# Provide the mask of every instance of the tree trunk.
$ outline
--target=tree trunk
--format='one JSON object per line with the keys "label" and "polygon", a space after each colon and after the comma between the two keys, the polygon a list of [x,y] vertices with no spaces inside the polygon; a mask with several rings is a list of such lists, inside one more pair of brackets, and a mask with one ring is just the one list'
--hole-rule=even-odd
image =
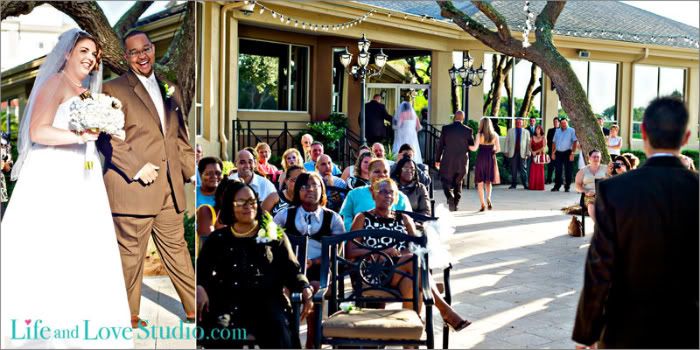
{"label": "tree trunk", "polygon": [[420,84],[425,84],[424,79],[418,74],[416,66],[416,61],[414,57],[410,57],[405,59],[409,67],[409,70],[419,83]]}
{"label": "tree trunk", "polygon": [[160,73],[169,79],[177,83],[181,90],[184,108],[184,115],[188,116],[194,100],[196,81],[196,72],[195,19],[194,21],[196,1],[187,1],[186,10],[180,27],[175,34],[167,51],[160,61]]}
{"label": "tree trunk", "polygon": [[505,18],[489,2],[479,1],[472,1],[473,5],[487,17],[494,24],[498,31],[494,32],[455,7],[451,1],[436,1],[441,10],[441,16],[449,18],[466,32],[489,47],[503,54],[527,60],[536,64],[549,76],[556,88],[563,107],[570,118],[577,131],[577,137],[582,148],[584,154],[594,148],[602,152],[603,162],[607,163],[610,159],[603,134],[594,117],[591,106],[581,85],[569,62],[558,51],[552,41],[552,31],[559,16],[566,5],[566,1],[548,1],[535,20],[535,33],[536,41],[527,47],[523,47],[523,42],[513,38]]}
{"label": "tree trunk", "polygon": [[116,33],[118,37],[122,38],[134,25],[138,20],[141,15],[152,5],[154,1],[138,1],[133,4],[133,6],[126,12],[122,16],[114,26],[113,28]]}

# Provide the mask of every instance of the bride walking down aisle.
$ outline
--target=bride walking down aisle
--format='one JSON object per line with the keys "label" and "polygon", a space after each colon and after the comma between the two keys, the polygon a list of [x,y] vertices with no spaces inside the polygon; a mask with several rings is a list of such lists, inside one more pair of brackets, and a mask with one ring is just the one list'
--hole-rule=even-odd
{"label": "bride walking down aisle", "polygon": [[97,138],[98,133],[86,132],[80,134],[70,131],[71,113],[88,98],[85,92],[88,85],[92,94],[100,93],[102,73],[100,61],[101,49],[95,38],[80,29],[71,29],[61,35],[55,47],[46,58],[37,75],[19,130],[19,158],[11,175],[17,182],[2,223],[1,254],[0,348],[133,348],[133,335],[120,257],[109,204],[99,161],[94,162],[91,170],[87,165],[89,159],[99,159],[93,143]]}
{"label": "bride walking down aisle", "polygon": [[413,160],[418,164],[422,164],[422,158],[421,149],[419,145],[417,134],[422,128],[419,120],[410,102],[404,101],[400,105],[393,119],[393,123],[392,124],[395,131],[394,141],[392,149],[393,154],[398,154],[400,147],[404,144],[410,144],[414,151]]}

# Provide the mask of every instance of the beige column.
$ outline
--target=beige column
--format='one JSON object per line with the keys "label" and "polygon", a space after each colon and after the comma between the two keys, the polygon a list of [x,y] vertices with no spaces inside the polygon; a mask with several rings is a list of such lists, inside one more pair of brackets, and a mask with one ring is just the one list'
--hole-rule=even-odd
{"label": "beige column", "polygon": [[219,124],[219,99],[218,88],[220,81],[219,64],[211,64],[211,58],[215,57],[219,57],[220,50],[219,45],[221,33],[220,18],[220,5],[213,2],[203,2],[203,8],[201,29],[203,33],[200,45],[202,52],[202,62],[198,62],[201,66],[201,70],[202,74],[197,84],[201,84],[202,102],[202,126],[201,135],[197,136],[196,142],[201,145],[205,155],[220,155]]}
{"label": "beige column", "polygon": [[448,71],[452,64],[452,52],[438,51],[432,51],[432,65],[430,111],[430,122],[434,125],[438,125],[447,124],[451,122],[452,111],[451,106],[451,82]]}
{"label": "beige column", "polygon": [[[483,83],[481,85],[472,87],[469,90],[469,107],[468,116],[469,120],[474,120],[478,122],[483,115],[483,106],[484,102],[483,98],[484,92],[484,88]],[[484,50],[469,50],[470,54],[473,58],[473,67],[476,68],[483,66],[484,62]],[[490,74],[490,72],[486,72],[485,74]]]}
{"label": "beige column", "polygon": [[559,100],[558,95],[555,90],[551,89],[551,80],[548,76],[544,75],[542,96],[544,99],[544,108],[543,115],[544,119],[545,131],[554,126],[553,121],[558,115],[558,104]]}
{"label": "beige column", "polygon": [[617,112],[618,123],[620,127],[620,135],[623,141],[623,149],[631,148],[632,140],[633,90],[632,92],[633,82],[633,64],[630,62],[621,62],[618,77],[619,86],[617,99],[618,103]]}
{"label": "beige column", "polygon": [[220,74],[225,81],[226,90],[225,101],[220,101],[220,105],[225,111],[225,125],[218,126],[225,131],[224,132],[228,141],[225,151],[233,161],[236,144],[233,133],[232,126],[234,120],[238,119],[238,94],[237,83],[239,78],[238,69],[239,46],[238,39],[238,20],[229,15],[227,26],[226,40],[227,44],[226,50],[227,62],[223,70]]}
{"label": "beige column", "polygon": [[689,128],[691,131],[691,135],[688,143],[685,148],[698,150],[699,145],[700,146],[699,122],[700,106],[699,107],[700,89],[700,69],[696,66],[688,68],[687,73],[687,88],[686,97],[689,114]]}

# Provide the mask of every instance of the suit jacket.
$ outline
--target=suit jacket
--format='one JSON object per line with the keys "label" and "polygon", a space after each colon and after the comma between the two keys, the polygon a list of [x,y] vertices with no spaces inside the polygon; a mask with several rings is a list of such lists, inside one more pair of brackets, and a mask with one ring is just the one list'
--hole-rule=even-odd
{"label": "suit jacket", "polygon": [[590,244],[585,270],[584,283],[579,302],[573,334],[574,341],[587,345],[600,340],[601,346],[616,348],[698,348],[699,322],[698,296],[699,292],[698,243],[698,175],[684,168],[677,157],[652,157],[639,169],[599,182],[597,191],[595,231]]}
{"label": "suit jacket", "polygon": [[[530,135],[526,128],[521,130],[520,145],[520,157],[523,159],[527,158],[531,154],[530,141]],[[506,157],[511,158],[515,155],[516,129],[515,127],[508,130],[506,140],[505,149],[506,153]]]}
{"label": "suit jacket", "polygon": [[554,135],[556,131],[559,128],[554,128],[554,127],[547,130],[546,138],[547,142],[547,152],[550,154],[553,149],[553,141]]}
{"label": "suit jacket", "polygon": [[[147,91],[133,72],[129,72],[103,85],[103,92],[120,100],[125,117],[125,140],[103,135],[98,139],[98,147],[105,157],[104,179],[111,207],[113,213],[131,215],[156,215],[162,208],[165,192],[172,190],[174,203],[178,212],[182,212],[186,206],[184,183],[195,174],[194,167],[194,151],[189,143],[188,132],[178,88],[169,99],[161,87],[161,93],[163,97],[165,134],[163,133],[159,117],[155,105]],[[156,181],[148,186],[132,179],[139,170],[148,162],[160,167]],[[169,82],[168,86],[175,86]]]}
{"label": "suit jacket", "polygon": [[475,145],[472,129],[468,127],[460,122],[454,122],[454,123],[443,126],[441,132],[436,154],[440,165],[439,173],[442,179],[452,179],[455,174],[462,176],[466,175],[469,159],[469,146]]}
{"label": "suit jacket", "polygon": [[529,126],[528,124],[527,128],[523,128],[527,130],[531,138],[535,133],[536,126]]}
{"label": "suit jacket", "polygon": [[[382,138],[386,138],[386,128],[384,122],[385,120],[391,123],[392,117],[387,111],[385,105],[380,103],[375,100],[372,100],[365,104],[365,135],[367,139]],[[358,118],[358,123],[361,123],[359,116]]]}

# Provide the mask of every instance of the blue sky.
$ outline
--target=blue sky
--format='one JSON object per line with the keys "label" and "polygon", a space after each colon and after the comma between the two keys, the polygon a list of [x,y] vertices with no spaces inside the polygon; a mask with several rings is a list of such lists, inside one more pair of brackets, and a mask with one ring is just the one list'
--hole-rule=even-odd
{"label": "blue sky", "polygon": [[[133,1],[97,1],[100,6],[103,10],[109,21],[111,25],[114,25],[125,12],[133,5]],[[155,1],[141,17],[145,17],[163,10],[170,1]]]}

